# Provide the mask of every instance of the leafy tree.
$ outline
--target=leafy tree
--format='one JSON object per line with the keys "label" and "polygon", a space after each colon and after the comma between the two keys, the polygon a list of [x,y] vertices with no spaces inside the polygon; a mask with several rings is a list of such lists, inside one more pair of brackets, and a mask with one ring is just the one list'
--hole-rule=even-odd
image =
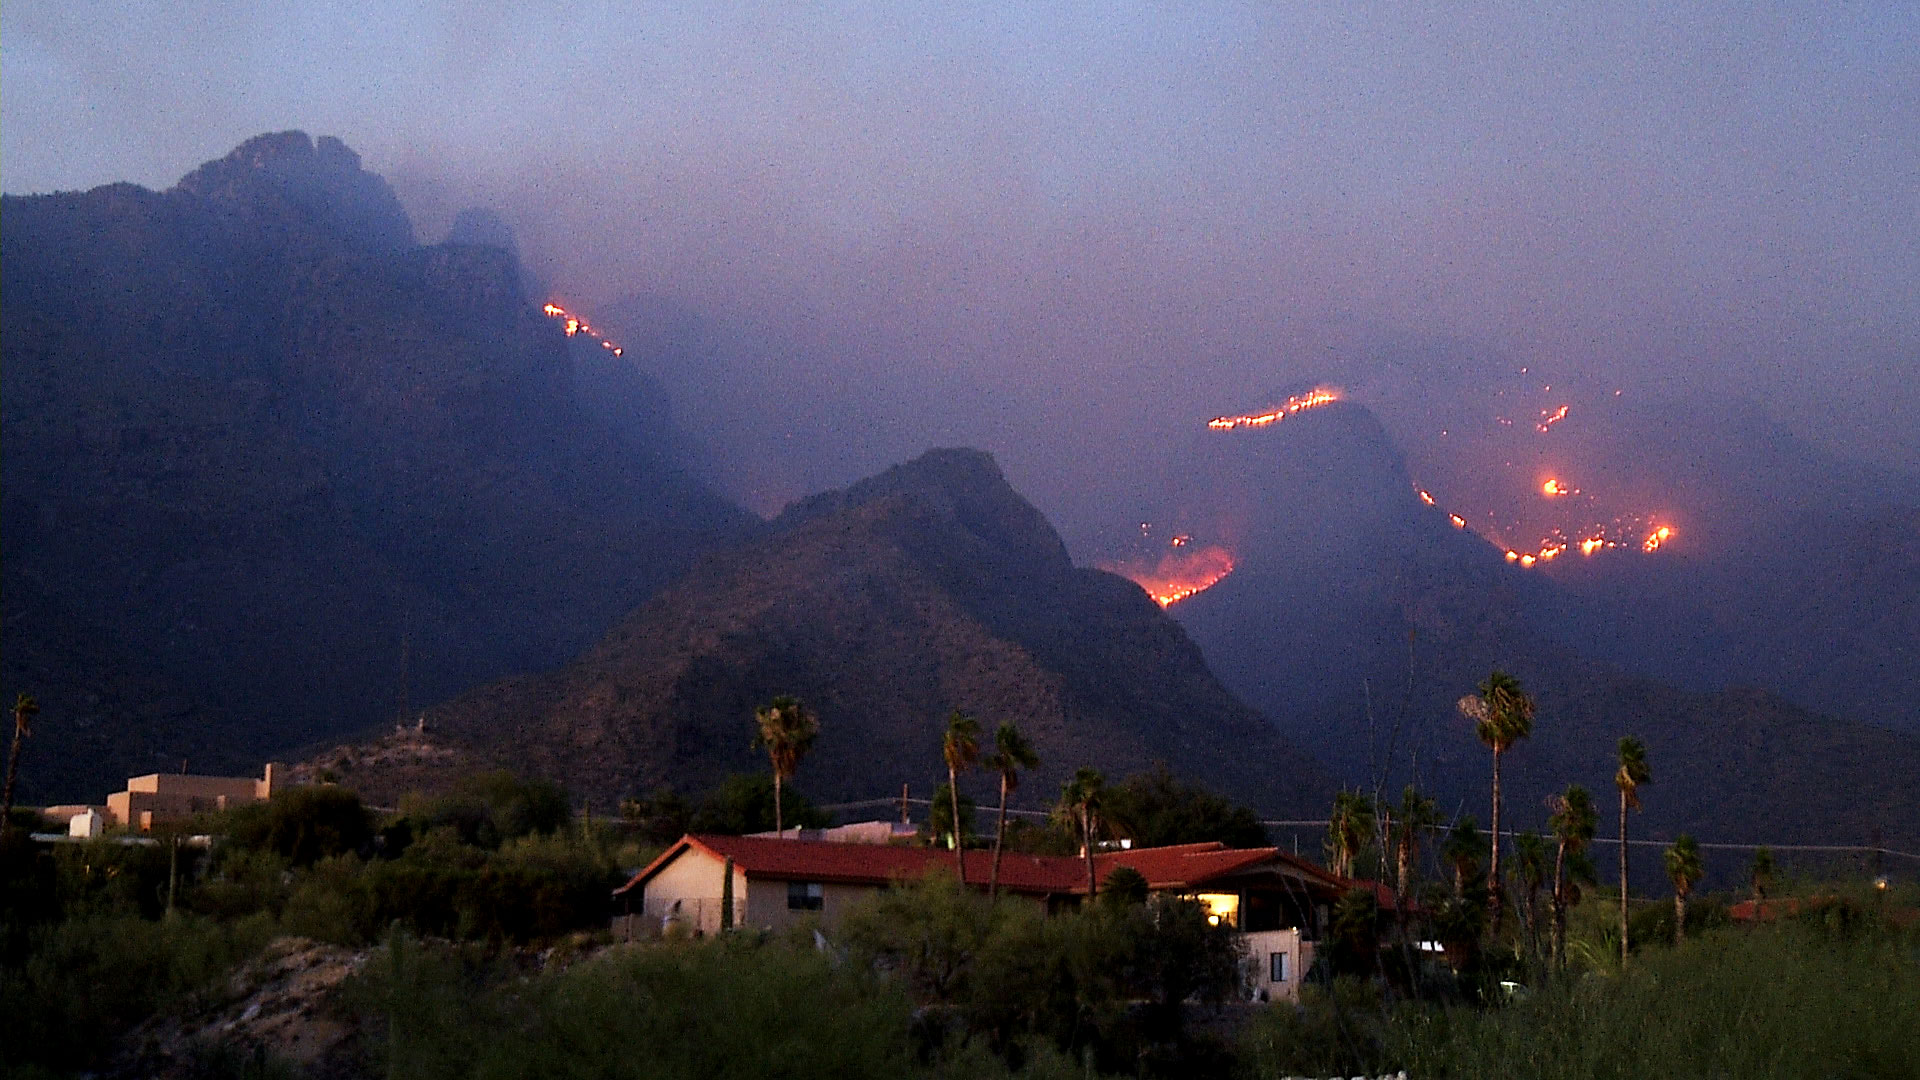
{"label": "leafy tree", "polygon": [[1581,858],[1597,831],[1597,816],[1590,793],[1581,785],[1570,785],[1565,791],[1549,800],[1552,812],[1549,822],[1557,844],[1552,898],[1554,918],[1553,955],[1562,968],[1566,963],[1566,911],[1576,896],[1570,889],[1567,872],[1569,858]]}
{"label": "leafy tree", "polygon": [[1124,905],[1146,903],[1150,894],[1150,883],[1136,868],[1122,865],[1110,872],[1102,885],[1100,901]]}
{"label": "leafy tree", "polygon": [[691,830],[695,807],[670,787],[662,787],[647,795],[623,799],[619,806],[621,818],[635,828],[642,842],[655,845],[669,844]]}
{"label": "leafy tree", "polygon": [[1341,790],[1335,797],[1329,822],[1328,845],[1334,872],[1343,877],[1352,877],[1356,861],[1367,844],[1375,826],[1375,808],[1372,798],[1361,791]]}
{"label": "leafy tree", "polygon": [[10,824],[23,739],[31,734],[31,721],[39,711],[38,703],[33,697],[23,692],[18,694],[13,709],[14,728],[3,795],[0,799],[0,833]]}
{"label": "leafy tree", "polygon": [[[774,780],[765,773],[731,774],[705,796],[690,817],[686,832],[738,835],[770,831],[777,825]],[[798,827],[811,828],[823,827],[829,823],[829,816],[815,808],[799,789],[789,786],[782,791],[786,818]]]}
{"label": "leafy tree", "polygon": [[1664,853],[1665,869],[1674,887],[1675,945],[1684,942],[1687,902],[1694,885],[1704,876],[1704,866],[1702,854],[1696,840],[1689,834],[1680,834]]}
{"label": "leafy tree", "polygon": [[799,762],[810,749],[819,732],[819,719],[796,698],[784,695],[775,698],[767,705],[756,710],[757,740],[769,755],[774,787],[775,831],[784,832],[784,819],[782,801],[782,785],[795,774]]}
{"label": "leafy tree", "polygon": [[371,844],[374,834],[372,818],[355,792],[329,785],[296,787],[277,792],[271,800],[236,808],[228,818],[228,840],[239,848],[275,852],[297,867],[307,867],[322,859],[355,852]]}
{"label": "leafy tree", "polygon": [[1458,820],[1443,841],[1440,853],[1442,858],[1453,871],[1455,898],[1465,897],[1467,883],[1480,872],[1480,860],[1487,856],[1488,847],[1485,835],[1480,832],[1474,819],[1469,815]]}
{"label": "leafy tree", "polygon": [[1163,762],[1152,769],[1129,777],[1107,791],[1106,817],[1116,832],[1131,839],[1136,846],[1147,847],[1213,841],[1240,848],[1267,846],[1267,832],[1253,811],[1198,786],[1180,782]]}
{"label": "leafy tree", "polygon": [[[962,793],[956,799],[949,785],[941,784],[934,793],[923,837],[927,843],[961,850],[975,833],[973,826],[977,809],[974,799]],[[959,818],[954,817],[954,806],[959,808]]]}
{"label": "leafy tree", "polygon": [[1063,787],[1060,801],[1056,807],[1056,814],[1077,825],[1086,867],[1089,899],[1093,897],[1097,889],[1094,866],[1094,845],[1099,826],[1099,820],[1105,805],[1105,778],[1096,770],[1082,765]]}
{"label": "leafy tree", "polygon": [[1619,918],[1621,961],[1623,966],[1627,963],[1629,950],[1629,891],[1628,808],[1639,809],[1638,787],[1653,782],[1644,744],[1636,738],[1624,736],[1618,742],[1618,766],[1614,779],[1619,793],[1619,881],[1620,885]]}
{"label": "leafy tree", "polygon": [[955,825],[952,835],[960,883],[966,885],[965,852],[962,831],[957,776],[962,772],[969,771],[979,758],[981,729],[977,721],[957,709],[950,715],[942,740],[942,755],[949,774],[948,793],[952,806]]}
{"label": "leafy tree", "polygon": [[989,886],[989,896],[997,895],[997,886],[1007,828],[1007,807],[1009,796],[1018,787],[1021,772],[1035,768],[1041,763],[1038,755],[1026,738],[1010,723],[1001,723],[996,729],[993,749],[986,759],[986,768],[998,774],[1000,781],[1000,794]]}
{"label": "leafy tree", "polygon": [[1490,904],[1494,923],[1498,925],[1503,882],[1500,871],[1501,837],[1501,760],[1507,750],[1530,735],[1535,710],[1534,703],[1515,678],[1496,669],[1480,685],[1478,694],[1464,696],[1457,703],[1460,713],[1475,721],[1475,735],[1492,753],[1491,859],[1489,872]]}
{"label": "leafy tree", "polygon": [[570,801],[563,787],[544,778],[522,779],[503,769],[462,777],[446,795],[431,799],[410,798],[403,802],[411,836],[422,836],[437,828],[452,827],[464,843],[492,850],[508,839],[537,833],[544,834],[564,830],[571,820]]}

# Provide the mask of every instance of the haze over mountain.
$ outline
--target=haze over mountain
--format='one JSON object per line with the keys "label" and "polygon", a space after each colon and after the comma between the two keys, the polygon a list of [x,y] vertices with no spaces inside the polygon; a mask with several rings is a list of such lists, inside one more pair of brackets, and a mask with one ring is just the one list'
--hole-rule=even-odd
{"label": "haze over mountain", "polygon": [[[1510,754],[1504,780],[1519,828],[1541,826],[1545,796],[1575,781],[1604,793],[1611,783],[1614,742],[1625,733],[1645,739],[1662,785],[1648,801],[1644,828],[1666,836],[1684,828],[1715,839],[1832,842],[1880,835],[1920,840],[1920,801],[1910,780],[1920,774],[1920,740],[1845,718],[1836,706],[1811,711],[1753,690],[1689,693],[1632,674],[1590,650],[1618,611],[1543,572],[1509,563],[1498,548],[1422,501],[1400,454],[1368,411],[1343,401],[1304,412],[1268,429],[1210,433],[1188,502],[1196,519],[1223,524],[1209,535],[1195,528],[1192,543],[1230,542],[1235,569],[1215,585],[1172,608],[1227,687],[1271,718],[1285,735],[1313,748],[1342,782],[1397,791],[1411,778],[1486,824],[1486,755],[1453,705],[1494,667],[1516,674],[1539,701],[1533,737]],[[1636,549],[1562,555],[1582,576],[1618,573],[1686,618],[1688,606],[1655,578],[1664,560]],[[1864,666],[1897,690],[1911,674],[1900,667],[1904,641],[1879,650],[1823,642],[1776,649],[1771,655]],[[1828,706],[1891,700],[1885,685],[1849,687]],[[1735,621],[1720,632],[1762,643],[1777,632]],[[1673,641],[1716,631],[1696,620],[1663,629]],[[1863,592],[1857,595],[1869,618],[1895,601]],[[1895,598],[1912,596],[1910,582],[1881,581]]]}
{"label": "haze over mountain", "polygon": [[4,199],[4,477],[6,686],[34,690],[47,712],[23,795],[95,796],[127,775],[192,760],[202,770],[253,761],[273,748],[353,729],[498,675],[559,663],[711,546],[751,535],[759,523],[684,475],[658,390],[561,333],[524,293],[512,254],[488,245],[420,246],[393,192],[338,140],[291,132],[255,138],[161,193],[122,183],[82,193]]}
{"label": "haze over mountain", "polygon": [[752,747],[754,709],[782,692],[797,695],[821,716],[821,736],[798,781],[819,799],[873,799],[911,783],[923,798],[945,776],[938,745],[949,712],[965,709],[987,728],[1011,721],[1033,741],[1044,763],[1028,781],[1042,803],[1081,764],[1118,776],[1165,762],[1174,770],[1273,813],[1312,814],[1333,790],[1310,753],[1277,737],[1265,720],[1223,690],[1185,634],[1132,584],[1099,570],[1076,568],[1049,523],[1008,485],[990,457],[977,451],[937,450],[850,487],[794,503],[773,524],[769,536],[710,559],[632,613],[577,661],[553,673],[510,680],[469,694],[429,714],[427,738],[405,733],[321,760],[347,781],[381,797],[415,784],[441,785],[473,767],[508,766],[560,777],[602,805],[665,783],[696,791],[733,771],[763,770],[766,758]]}

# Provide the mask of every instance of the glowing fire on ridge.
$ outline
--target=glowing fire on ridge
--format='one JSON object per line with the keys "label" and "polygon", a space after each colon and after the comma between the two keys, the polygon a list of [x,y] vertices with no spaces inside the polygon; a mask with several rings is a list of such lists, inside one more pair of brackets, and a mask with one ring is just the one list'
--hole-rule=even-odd
{"label": "glowing fire on ridge", "polygon": [[543,307],[543,314],[562,322],[564,334],[569,337],[583,334],[598,342],[602,348],[608,350],[616,357],[623,356],[624,349],[600,335],[584,320],[561,306],[548,301]]}
{"label": "glowing fire on ridge", "polygon": [[1157,560],[1134,559],[1102,563],[1100,568],[1127,578],[1139,586],[1162,608],[1167,608],[1209,588],[1230,574],[1234,567],[1233,555],[1224,547],[1216,545],[1195,545],[1190,536],[1181,535],[1173,538]]}
{"label": "glowing fire on ridge", "polygon": [[1544,434],[1555,424],[1562,420],[1568,415],[1569,405],[1562,404],[1555,410],[1541,410],[1542,419],[1535,426],[1537,431]]}
{"label": "glowing fire on ridge", "polygon": [[1303,411],[1341,400],[1344,395],[1340,389],[1333,387],[1319,387],[1304,395],[1290,396],[1281,404],[1265,412],[1216,417],[1208,421],[1208,428],[1216,430],[1230,430],[1243,427],[1260,427],[1272,424]]}

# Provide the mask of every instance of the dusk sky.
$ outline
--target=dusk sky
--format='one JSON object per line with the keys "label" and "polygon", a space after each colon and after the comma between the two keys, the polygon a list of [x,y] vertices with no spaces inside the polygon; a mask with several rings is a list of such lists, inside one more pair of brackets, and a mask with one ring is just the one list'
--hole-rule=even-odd
{"label": "dusk sky", "polygon": [[291,128],[339,136],[396,187],[424,241],[439,241],[457,209],[486,205],[513,225],[530,267],[558,299],[610,317],[632,296],[698,321],[704,353],[660,368],[684,424],[714,444],[734,494],[761,511],[941,443],[991,448],[1044,508],[1072,517],[1120,490],[1155,438],[1392,357],[1442,355],[1493,371],[1534,364],[1646,394],[1684,390],[1749,397],[1825,446],[1911,470],[1920,418],[1920,5],[1886,4],[1581,4],[1555,15],[1525,4],[811,5],[416,5],[412,15],[349,4],[175,6],[8,2],[0,15],[0,186],[13,195],[128,180],[160,189],[254,134]]}

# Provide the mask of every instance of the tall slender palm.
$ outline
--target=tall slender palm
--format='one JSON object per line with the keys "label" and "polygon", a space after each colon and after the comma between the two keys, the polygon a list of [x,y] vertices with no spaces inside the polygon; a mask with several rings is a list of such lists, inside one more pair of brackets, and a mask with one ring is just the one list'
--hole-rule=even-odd
{"label": "tall slender palm", "polygon": [[1477,822],[1470,816],[1459,819],[1443,841],[1440,853],[1442,858],[1453,870],[1455,898],[1465,898],[1467,882],[1479,871],[1480,860],[1488,853],[1485,836],[1477,829]]}
{"label": "tall slender palm", "polygon": [[756,710],[758,741],[768,752],[774,780],[776,834],[784,833],[783,800],[783,782],[795,774],[800,759],[807,753],[818,734],[819,724],[817,716],[796,698],[784,695],[775,698],[767,705]]}
{"label": "tall slender palm", "polygon": [[1086,866],[1089,899],[1095,895],[1094,840],[1098,825],[1098,816],[1104,804],[1104,778],[1097,770],[1082,766],[1064,786],[1056,812],[1061,817],[1076,824],[1081,834],[1083,856]]}
{"label": "tall slender palm", "polygon": [[1523,911],[1533,953],[1539,956],[1541,945],[1538,904],[1540,891],[1546,884],[1550,860],[1545,839],[1536,832],[1529,830],[1515,836],[1515,864],[1518,878],[1524,889],[1524,904]]}
{"label": "tall slender palm", "polygon": [[31,734],[31,721],[39,711],[37,700],[25,693],[18,693],[13,711],[14,729],[3,795],[0,799],[0,832],[6,828],[14,802],[14,797],[23,739]]}
{"label": "tall slender palm", "polygon": [[1396,899],[1403,910],[1411,895],[1413,871],[1423,834],[1438,823],[1437,807],[1434,799],[1420,795],[1413,785],[1409,784],[1404,790],[1399,805],[1393,808],[1393,840],[1396,875]]}
{"label": "tall slender palm", "polygon": [[1000,723],[995,732],[993,750],[986,756],[985,767],[998,774],[1000,779],[1000,796],[989,885],[989,896],[996,895],[1005,835],[1009,795],[1018,787],[1021,772],[1039,766],[1039,758],[1029,742],[1012,724]]}
{"label": "tall slender palm", "polygon": [[1373,830],[1376,818],[1373,800],[1363,792],[1342,790],[1335,797],[1329,822],[1328,843],[1335,873],[1343,877],[1352,877],[1355,863]]}
{"label": "tall slender palm", "polygon": [[1478,694],[1465,695],[1456,703],[1460,712],[1474,721],[1476,737],[1492,752],[1491,856],[1489,874],[1489,896],[1494,915],[1493,922],[1497,927],[1503,885],[1500,871],[1501,837],[1501,760],[1507,750],[1530,735],[1535,705],[1516,678],[1495,669],[1480,685]]}
{"label": "tall slender palm", "polygon": [[1665,869],[1674,886],[1675,922],[1675,945],[1684,942],[1687,903],[1693,886],[1705,875],[1701,851],[1695,839],[1689,834],[1680,834],[1664,853]]}
{"label": "tall slender palm", "polygon": [[1560,966],[1565,967],[1566,910],[1569,898],[1566,870],[1569,858],[1580,856],[1597,832],[1597,814],[1590,793],[1583,787],[1576,784],[1550,799],[1551,815],[1549,822],[1557,843],[1552,900],[1554,920],[1553,933],[1553,955]]}
{"label": "tall slender palm", "polygon": [[1619,919],[1621,961],[1624,968],[1629,956],[1629,911],[1628,808],[1639,809],[1638,787],[1652,782],[1644,743],[1628,735],[1620,739],[1618,745],[1618,765],[1614,779],[1619,793],[1619,880],[1620,884]]}
{"label": "tall slender palm", "polygon": [[949,793],[952,801],[953,839],[960,883],[966,884],[964,833],[957,783],[959,773],[969,771],[979,759],[981,730],[977,721],[957,709],[950,715],[942,741],[942,754],[949,773]]}

